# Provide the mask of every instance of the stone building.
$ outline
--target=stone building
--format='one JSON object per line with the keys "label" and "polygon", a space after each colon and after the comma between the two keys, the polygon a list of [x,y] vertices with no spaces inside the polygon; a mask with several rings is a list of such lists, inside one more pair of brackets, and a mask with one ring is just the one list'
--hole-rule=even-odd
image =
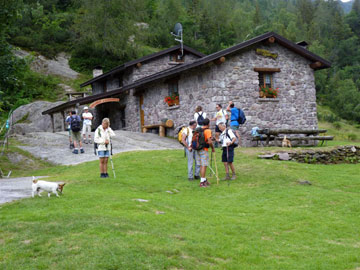
{"label": "stone building", "polygon": [[[168,136],[173,136],[177,127],[187,123],[193,118],[195,107],[201,105],[204,111],[212,118],[215,112],[216,102],[226,106],[229,100],[233,100],[236,106],[243,109],[248,121],[241,127],[242,145],[249,146],[251,137],[250,133],[251,127],[268,128],[282,128],[317,129],[316,94],[314,76],[316,70],[330,67],[330,63],[309,51],[303,46],[296,44],[273,32],[269,32],[221,51],[206,56],[186,46],[182,57],[178,46],[124,64],[81,85],[92,85],[93,95],[79,100],[66,103],[48,110],[42,113],[53,114],[77,103],[82,104],[88,104],[96,100],[112,97],[117,97],[121,100],[116,103],[105,103],[96,107],[95,113],[99,123],[104,116],[109,116],[114,128],[125,128],[132,131],[141,132],[144,125],[158,124],[164,119],[173,119],[175,126],[166,131]],[[278,96],[263,98],[259,87],[278,88]],[[179,105],[170,106],[164,101],[165,97],[176,92],[179,97]]]}

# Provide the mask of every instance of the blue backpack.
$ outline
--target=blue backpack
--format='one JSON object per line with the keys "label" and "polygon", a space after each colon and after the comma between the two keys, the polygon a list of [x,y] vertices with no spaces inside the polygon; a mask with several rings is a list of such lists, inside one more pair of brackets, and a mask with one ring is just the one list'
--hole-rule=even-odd
{"label": "blue backpack", "polygon": [[238,109],[239,113],[239,115],[237,121],[240,125],[242,125],[246,122],[246,118],[244,113],[242,109]]}

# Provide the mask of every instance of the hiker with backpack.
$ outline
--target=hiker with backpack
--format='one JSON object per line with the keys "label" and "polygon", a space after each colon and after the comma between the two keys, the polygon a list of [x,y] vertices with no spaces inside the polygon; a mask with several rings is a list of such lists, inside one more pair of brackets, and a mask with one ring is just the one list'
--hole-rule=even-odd
{"label": "hiker with backpack", "polygon": [[211,131],[209,128],[210,120],[206,117],[203,122],[203,126],[195,129],[192,140],[192,147],[195,151],[195,155],[196,163],[200,165],[200,187],[206,187],[210,185],[206,178],[206,171],[209,164],[209,155],[208,150],[211,146],[212,152],[216,152],[212,142],[212,136]]}
{"label": "hiker with backpack", "polygon": [[[193,181],[195,177],[195,179],[200,179],[200,167],[196,161],[195,156],[195,150],[192,149],[192,142],[193,132],[197,126],[197,122],[194,120],[190,121],[190,122],[188,127],[184,127],[180,132],[181,132],[181,143],[185,148],[186,154],[188,161],[188,179],[189,181]],[[193,164],[195,160],[195,164],[194,175],[193,172]]]}
{"label": "hiker with backpack", "polygon": [[[84,108],[84,111],[82,115],[83,121],[83,128],[82,132],[84,143],[87,144],[87,143],[91,144],[91,128],[93,116],[91,112],[89,112],[89,109],[86,105]],[[87,141],[86,136],[88,133],[88,139]]]}
{"label": "hiker with backpack", "polygon": [[202,111],[202,106],[197,106],[195,110],[194,119],[197,123],[197,128],[201,127],[205,124],[203,122],[206,117],[206,113]]}
{"label": "hiker with backpack", "polygon": [[[224,163],[226,175],[223,179],[224,180],[234,180],[236,179],[236,175],[235,170],[233,163],[234,157],[234,148],[238,146],[238,143],[237,138],[234,133],[233,130],[226,128],[226,127],[225,123],[221,122],[223,123],[219,123],[219,128],[222,132],[220,136],[220,141],[222,144],[222,162]],[[232,172],[232,176],[230,179],[229,170],[229,166],[230,167]]]}
{"label": "hiker with backpack", "polygon": [[79,151],[78,147],[80,147],[80,153],[84,153],[84,150],[82,146],[81,137],[81,118],[76,113],[76,111],[72,111],[71,113],[70,122],[70,127],[72,135],[72,137],[74,145],[74,149],[72,153],[77,154],[79,153]]}
{"label": "hiker with backpack", "polygon": [[222,105],[220,104],[216,104],[216,108],[217,112],[215,113],[214,118],[210,119],[213,121],[216,121],[215,132],[215,147],[217,147],[218,146],[219,138],[221,131],[218,126],[220,122],[225,123],[226,123],[228,118],[228,115],[225,110],[222,109]]}
{"label": "hiker with backpack", "polygon": [[245,123],[246,119],[244,112],[240,109],[235,107],[234,103],[231,100],[228,105],[226,110],[230,112],[231,113],[230,122],[230,128],[234,131],[236,136],[240,143],[240,139],[239,126]]}
{"label": "hiker with backpack", "polygon": [[110,156],[112,148],[111,141],[111,137],[115,137],[115,134],[111,128],[110,127],[110,122],[109,118],[104,118],[101,125],[95,130],[94,141],[97,145],[97,153],[99,157],[100,177],[103,178],[108,178],[109,176],[107,170],[108,164],[108,160]]}
{"label": "hiker with backpack", "polygon": [[72,141],[71,124],[71,115],[72,115],[71,111],[67,111],[68,115],[66,118],[65,123],[66,127],[66,131],[68,131],[69,142],[70,144],[70,149],[73,149],[74,147],[74,145]]}

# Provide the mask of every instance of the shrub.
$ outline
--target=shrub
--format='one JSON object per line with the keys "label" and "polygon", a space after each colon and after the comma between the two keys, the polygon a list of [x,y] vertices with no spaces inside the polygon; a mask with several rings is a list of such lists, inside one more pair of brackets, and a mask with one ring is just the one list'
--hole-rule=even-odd
{"label": "shrub", "polygon": [[350,134],[348,134],[348,140],[352,141],[356,141],[357,139],[357,135],[352,133]]}
{"label": "shrub", "polygon": [[333,125],[335,129],[340,130],[342,127],[341,123],[339,122],[334,122]]}

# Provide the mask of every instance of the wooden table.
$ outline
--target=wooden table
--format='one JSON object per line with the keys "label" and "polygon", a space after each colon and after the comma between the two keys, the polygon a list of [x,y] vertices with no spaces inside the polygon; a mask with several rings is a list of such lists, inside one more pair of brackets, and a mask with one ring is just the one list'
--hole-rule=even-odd
{"label": "wooden table", "polygon": [[[278,143],[284,139],[284,135],[304,135],[302,136],[287,136],[287,139],[291,141],[304,141],[308,142],[312,140],[314,141],[321,140],[323,145],[325,140],[333,140],[334,136],[319,136],[320,133],[325,133],[328,131],[324,129],[312,130],[314,129],[303,129],[305,130],[297,129],[265,129],[258,130],[258,133],[265,136],[266,146],[269,146],[269,142],[273,140],[278,147]],[[260,141],[263,139],[260,137],[256,137],[252,139],[254,140],[252,141]]]}

